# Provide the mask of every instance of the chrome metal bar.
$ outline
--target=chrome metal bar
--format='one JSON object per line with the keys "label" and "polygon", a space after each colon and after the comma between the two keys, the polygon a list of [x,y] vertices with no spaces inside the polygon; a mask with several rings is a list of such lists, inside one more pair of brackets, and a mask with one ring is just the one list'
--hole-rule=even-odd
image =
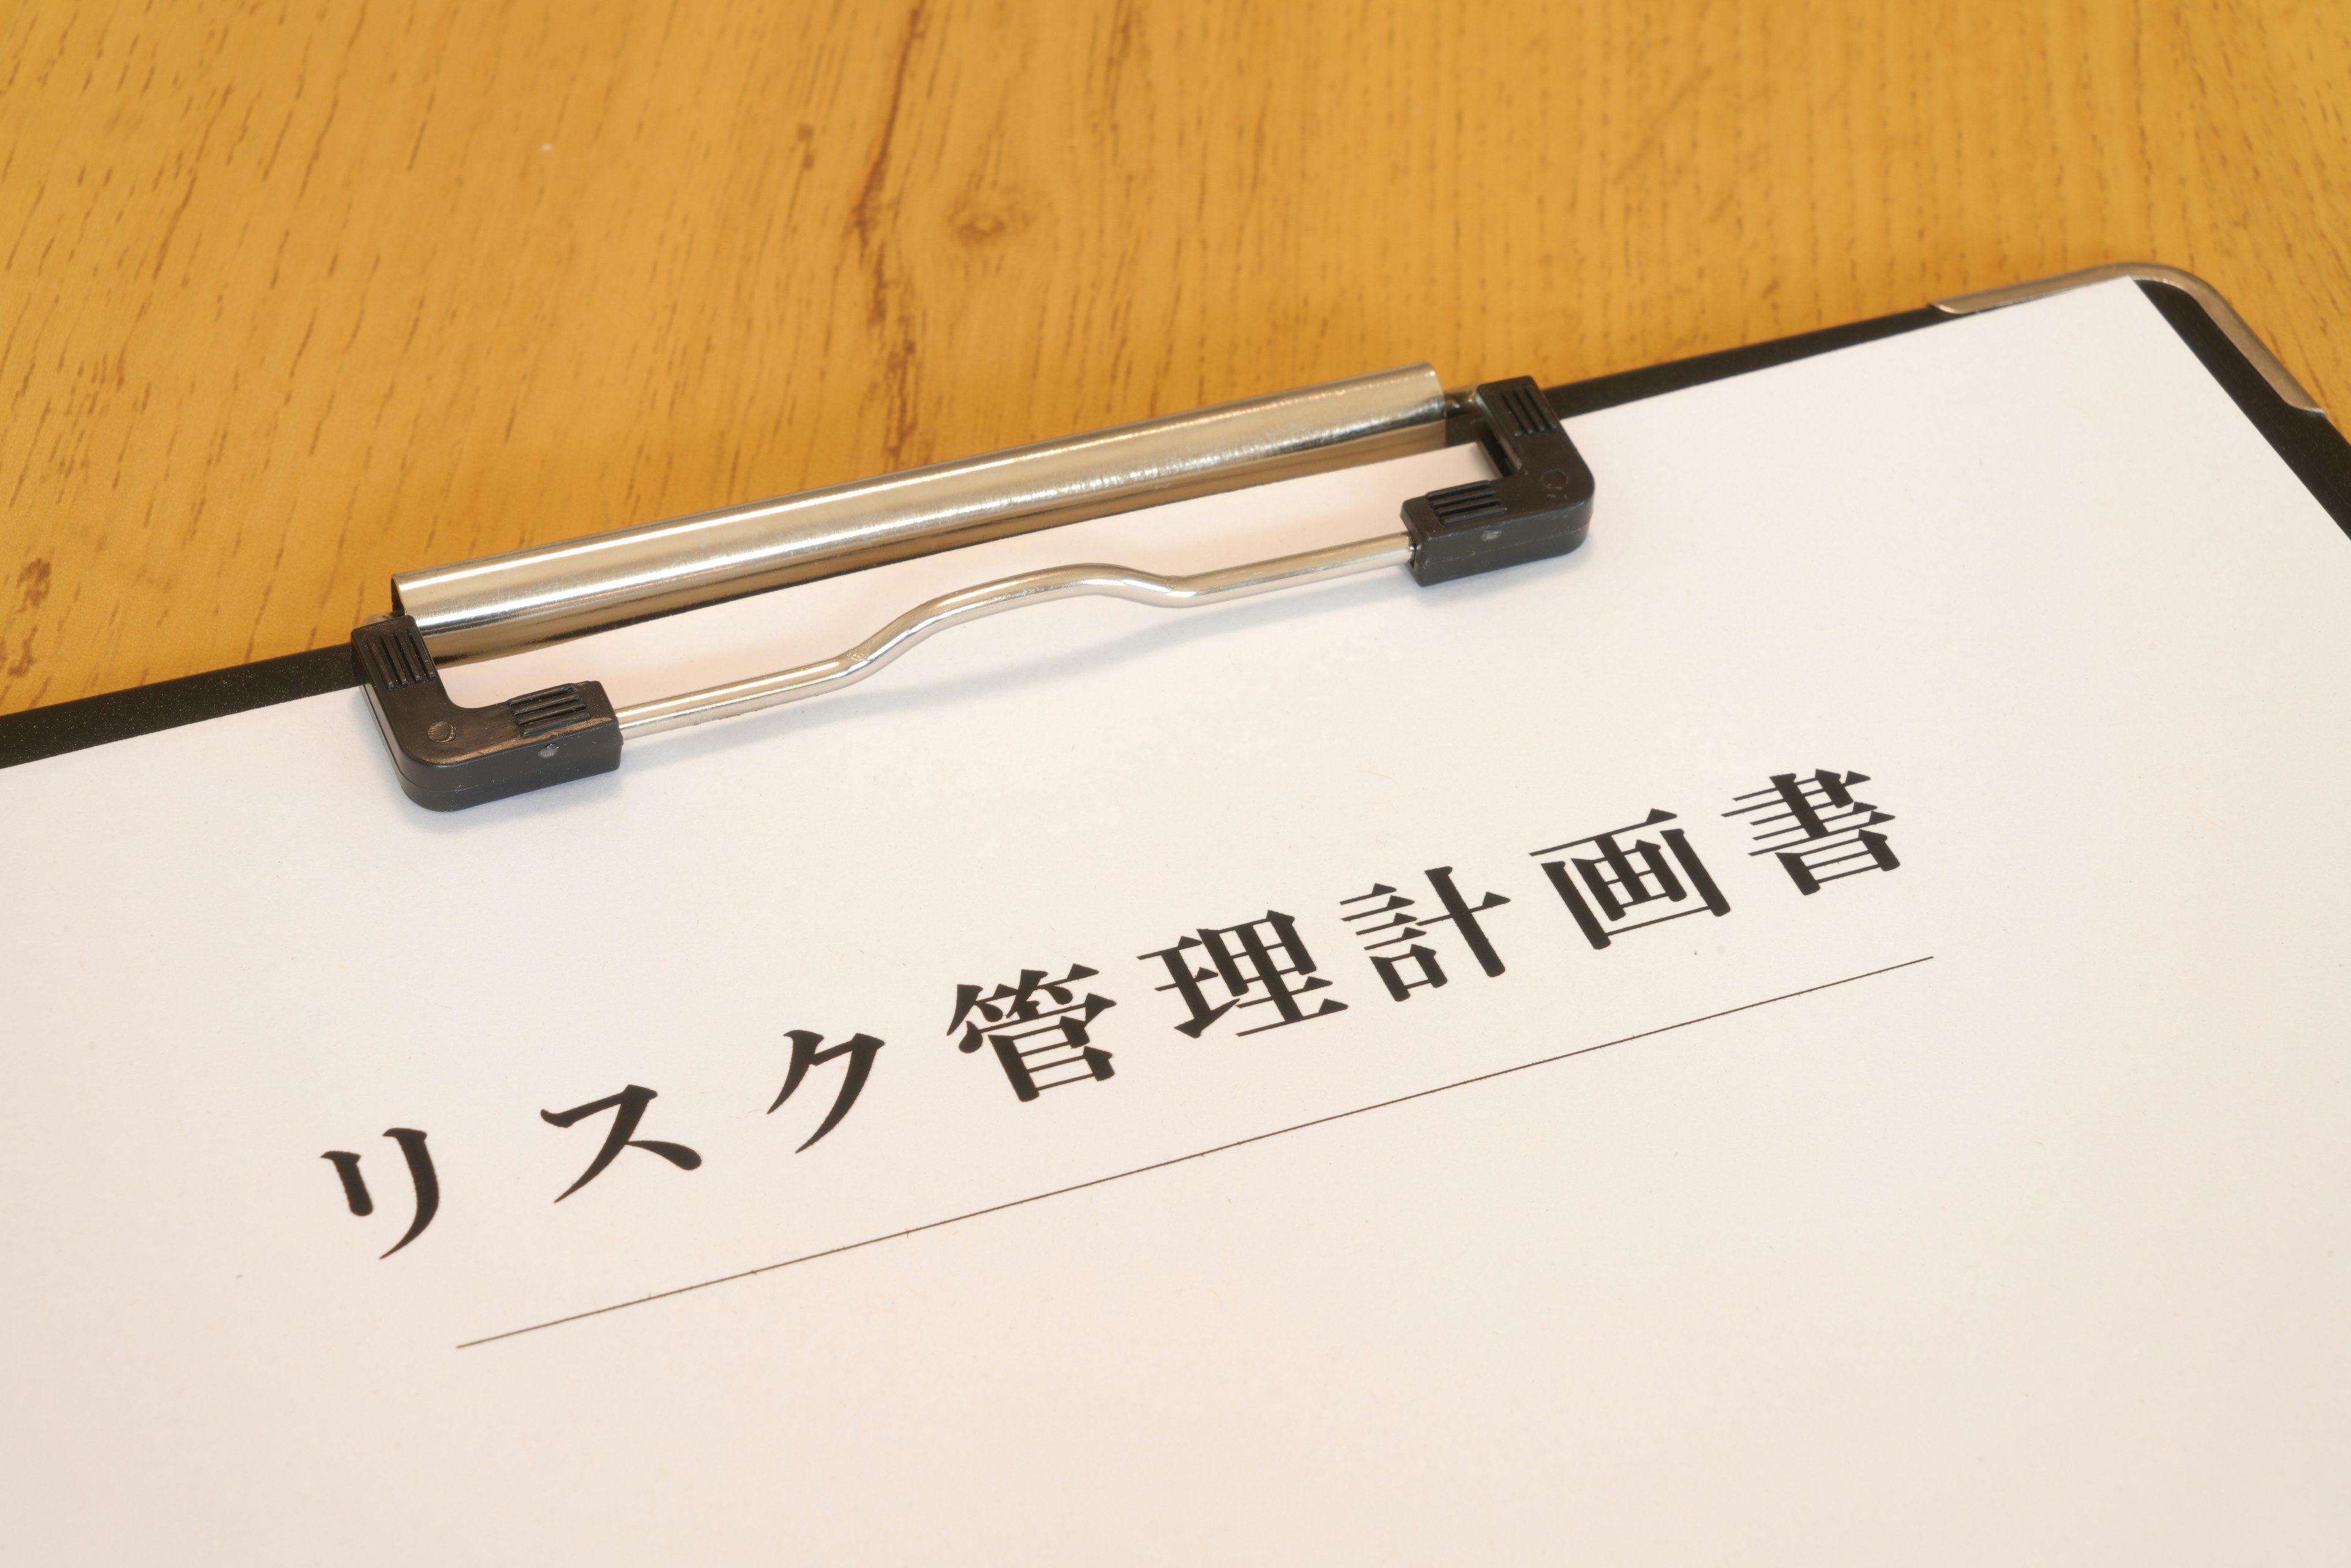
{"label": "chrome metal bar", "polygon": [[925,602],[836,657],[756,678],[616,710],[622,736],[645,735],[726,717],[835,691],[870,676],[927,637],[954,625],[1031,604],[1088,595],[1110,596],[1162,608],[1186,608],[1213,603],[1410,561],[1409,536],[1401,532],[1326,549],[1187,576],[1163,576],[1114,565],[1082,564],[1025,573],[970,588]]}
{"label": "chrome metal bar", "polygon": [[413,617],[435,659],[451,662],[542,644],[614,624],[952,547],[1202,494],[1436,448],[1443,444],[1445,395],[1435,370],[1421,364],[785,497],[393,577],[394,611]]}
{"label": "chrome metal bar", "polygon": [[1932,308],[1949,314],[1970,314],[2118,278],[2159,283],[2181,289],[2194,298],[2283,401],[2304,412],[2318,413],[2325,412],[2221,295],[2209,283],[2182,268],[2155,263],[2124,261],[1935,301]]}

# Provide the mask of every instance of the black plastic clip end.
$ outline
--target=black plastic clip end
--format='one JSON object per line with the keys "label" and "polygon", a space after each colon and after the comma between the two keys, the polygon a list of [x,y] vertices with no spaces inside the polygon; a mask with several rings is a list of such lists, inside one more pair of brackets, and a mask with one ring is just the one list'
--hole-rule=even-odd
{"label": "black plastic clip end", "polygon": [[616,716],[599,682],[549,687],[490,707],[466,708],[453,703],[413,619],[397,615],[360,626],[352,632],[352,654],[406,794],[418,804],[435,810],[453,810],[618,768],[622,738]]}
{"label": "black plastic clip end", "polygon": [[1478,385],[1469,402],[1479,437],[1499,472],[1495,479],[1441,490],[1405,502],[1402,517],[1412,542],[1411,572],[1423,587],[1571,552],[1587,537],[1594,479],[1534,379],[1523,377]]}

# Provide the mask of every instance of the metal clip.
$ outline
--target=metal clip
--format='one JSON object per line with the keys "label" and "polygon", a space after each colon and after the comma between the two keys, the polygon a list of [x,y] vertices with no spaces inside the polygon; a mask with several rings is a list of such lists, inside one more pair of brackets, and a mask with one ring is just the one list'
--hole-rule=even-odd
{"label": "metal clip", "polygon": [[[356,663],[407,795],[420,805],[446,811],[617,768],[623,738],[726,717],[837,690],[867,677],[939,630],[1029,604],[1095,594],[1171,609],[1209,604],[1383,567],[1405,565],[1423,586],[1567,552],[1585,538],[1594,480],[1532,379],[1491,382],[1448,399],[1426,365],[795,497],[393,579],[396,612],[353,632]],[[1496,478],[1405,501],[1402,531],[1332,548],[1189,575],[1165,576],[1114,565],[1083,564],[1019,574],[925,601],[837,656],[785,671],[615,710],[597,682],[559,686],[483,709],[456,706],[441,683],[438,659],[512,651],[698,604],[1068,521],[1438,446],[1449,439],[1479,439],[1499,470]]]}

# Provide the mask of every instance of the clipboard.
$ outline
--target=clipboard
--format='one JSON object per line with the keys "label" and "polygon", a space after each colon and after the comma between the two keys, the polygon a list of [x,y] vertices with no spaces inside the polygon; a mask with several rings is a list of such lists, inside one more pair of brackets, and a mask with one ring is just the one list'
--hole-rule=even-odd
{"label": "clipboard", "polygon": [[[857,694],[672,737],[644,766],[442,815],[402,798],[340,648],[319,691],[0,772],[20,895],[1,925],[31,1114],[0,1152],[25,1291],[7,1310],[21,1411],[3,1454],[21,1540],[89,1555],[290,1548],[297,1539],[377,1555],[695,1555],[1199,1561],[1244,1556],[1884,1558],[1930,1533],[1955,1555],[2307,1553],[2340,1533],[2339,1214],[2340,818],[2344,444],[2192,298],[2109,283],[2000,310],[1918,312],[1740,355],[1548,393],[1598,483],[1583,547],[1428,591],[1370,575],[1131,635],[1081,603],[1003,618]],[[1197,569],[1302,507],[1335,528],[1475,474],[1459,446],[1072,526],[1097,539],[1179,535]],[[450,671],[491,695],[739,617],[756,644],[795,595],[862,614],[895,578],[962,555],[843,575]],[[2137,422],[2169,411],[2210,446],[2149,442]],[[973,560],[1055,546],[1050,530],[974,546]]]}
{"label": "clipboard", "polygon": [[[2022,302],[2123,278],[2136,281],[2262,434],[2334,518],[2351,530],[2351,449],[2317,404],[2215,288],[2185,270],[2156,263],[2118,263],[1961,296],[1905,312],[1543,389],[1549,406],[1565,419]],[[366,677],[350,643],[336,645],[0,716],[0,768],[271,704],[365,685]],[[742,591],[773,591],[777,585],[737,571],[760,585],[746,589],[728,582],[717,592],[663,604],[652,613],[674,612]],[[1442,415],[1447,444],[1477,439],[1457,400]],[[1338,461],[1371,461],[1397,448],[1360,439]],[[528,632],[483,640],[478,651],[503,652],[531,643]],[[1224,484],[1263,482],[1288,471],[1261,465],[1228,478]],[[1576,472],[1573,504],[1588,509],[1593,484],[1588,471]],[[1159,502],[1188,492],[1165,487],[1127,497],[1127,506]],[[947,530],[938,548],[952,548],[990,534]],[[1031,527],[1093,514],[1071,507]],[[625,613],[584,622],[574,631],[625,622]]]}

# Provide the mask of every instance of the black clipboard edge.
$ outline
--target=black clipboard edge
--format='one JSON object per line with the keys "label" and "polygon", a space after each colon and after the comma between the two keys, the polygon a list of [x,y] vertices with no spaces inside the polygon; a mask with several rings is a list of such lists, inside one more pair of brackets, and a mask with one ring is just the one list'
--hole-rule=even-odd
{"label": "black clipboard edge", "polygon": [[[360,683],[347,643],[0,716],[0,768],[273,705],[352,688]],[[2321,413],[2298,408],[2283,399],[2189,290],[2169,282],[2141,278],[2138,286],[2346,536],[2351,536],[2351,444]],[[1961,319],[1931,306],[1546,388],[1556,413],[1567,418]]]}
{"label": "black clipboard edge", "polygon": [[273,705],[349,688],[360,684],[348,642],[341,643],[73,700],[0,716],[0,768]]}
{"label": "black clipboard edge", "polygon": [[1562,420],[1715,381],[1750,373],[1823,353],[1919,329],[1956,319],[1932,306],[1600,376],[1544,390],[1546,397]]}
{"label": "black clipboard edge", "polygon": [[2259,369],[2252,365],[2195,298],[2179,287],[2142,280],[2138,286],[2289,467],[2347,537],[2351,537],[2351,444],[2321,411],[2296,408],[2281,397]]}

